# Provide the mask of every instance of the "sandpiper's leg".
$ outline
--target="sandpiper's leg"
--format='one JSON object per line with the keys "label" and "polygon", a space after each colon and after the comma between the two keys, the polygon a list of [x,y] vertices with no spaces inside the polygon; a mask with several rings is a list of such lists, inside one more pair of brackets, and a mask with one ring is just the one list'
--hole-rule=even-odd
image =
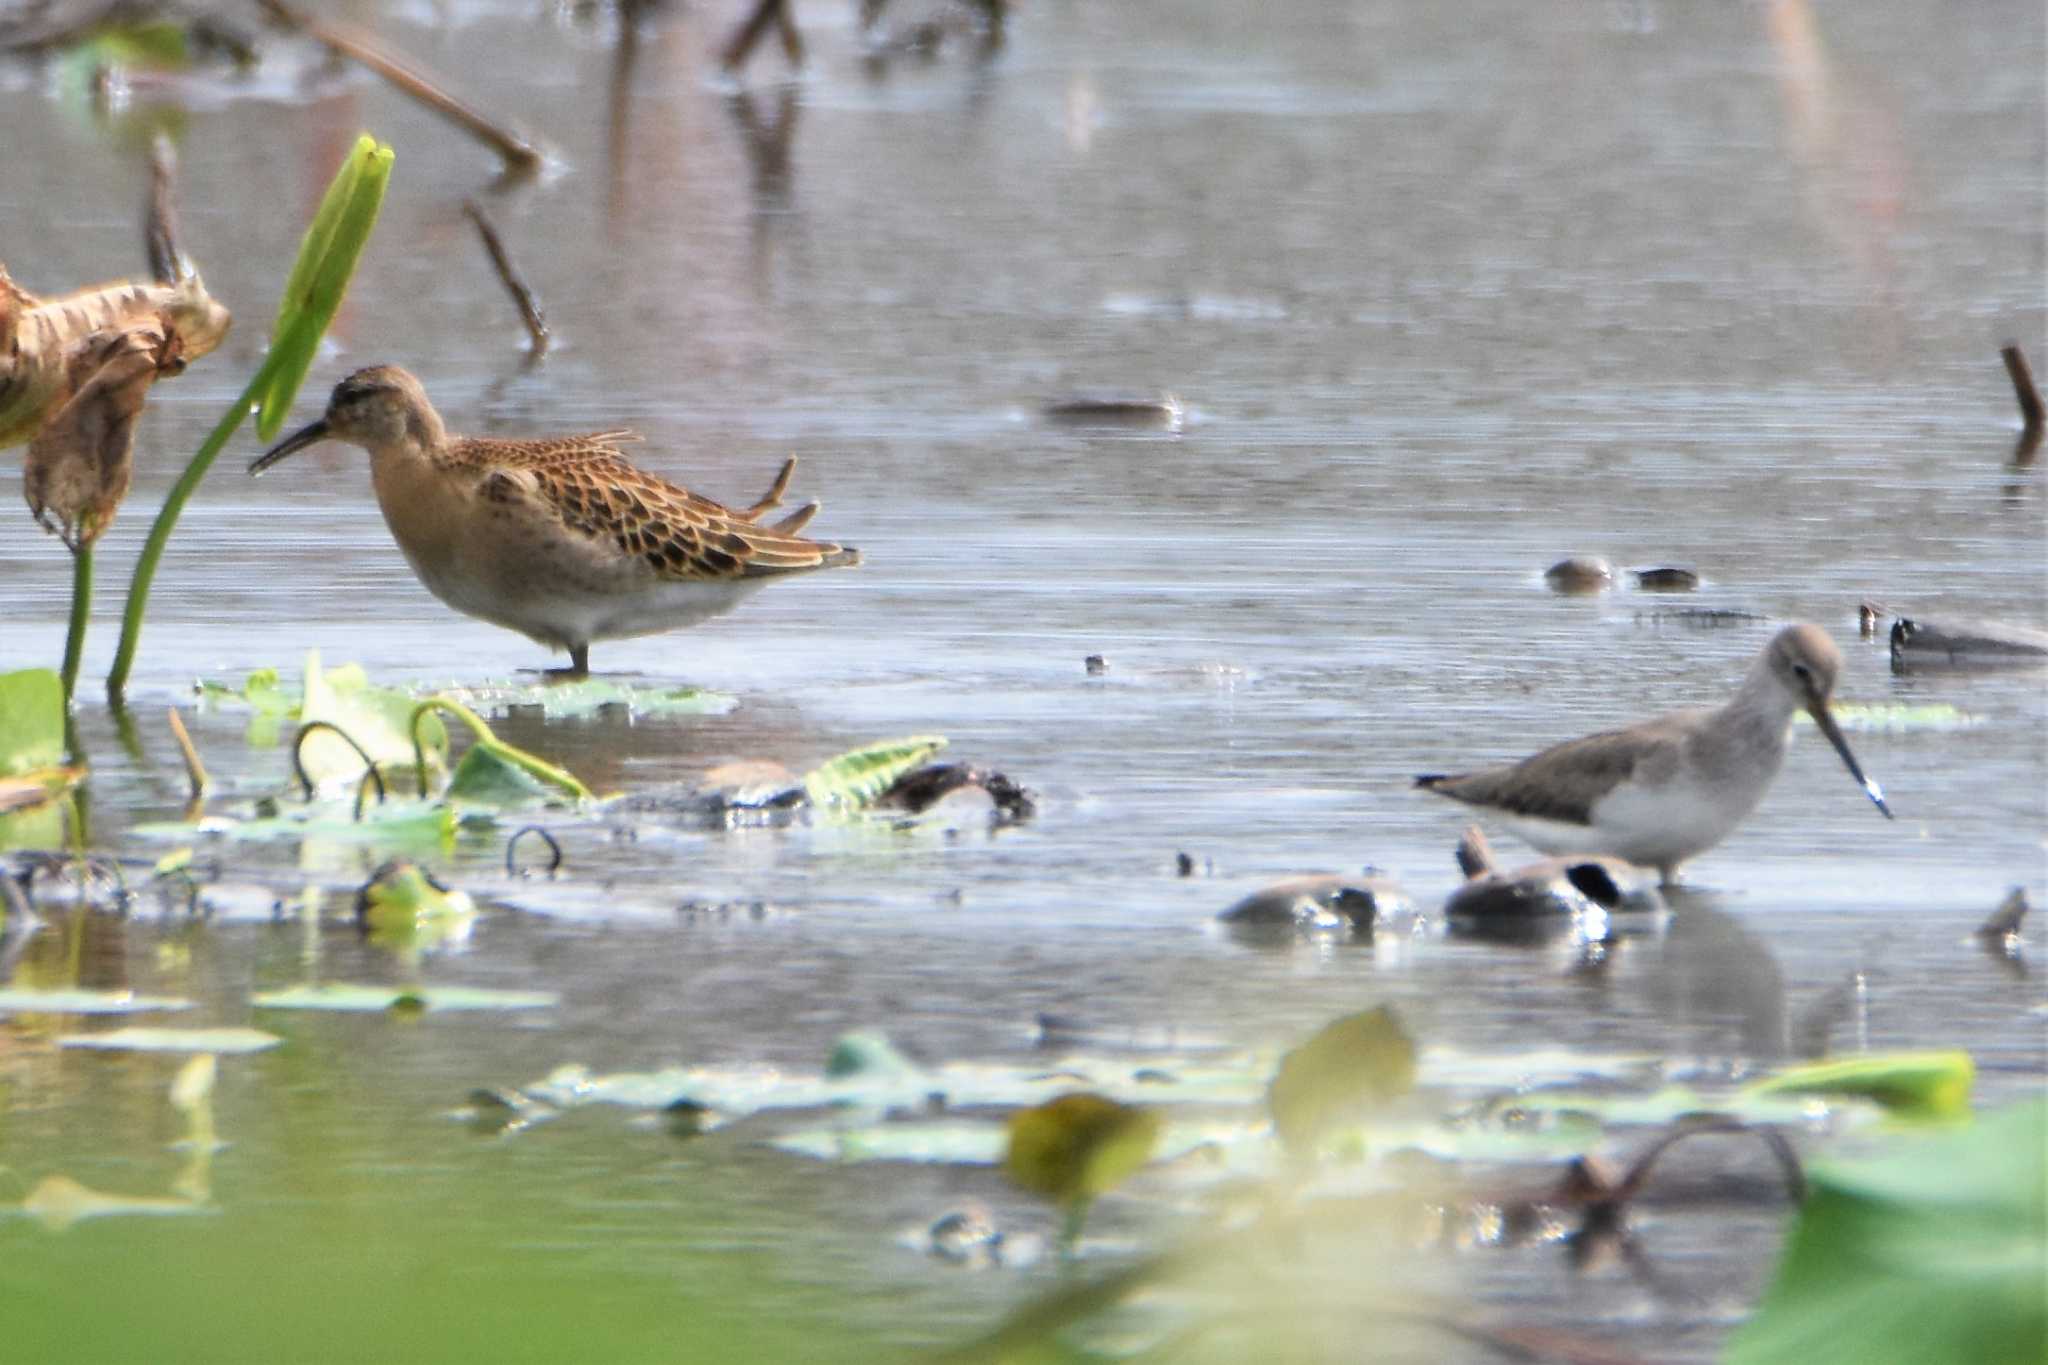
{"label": "sandpiper's leg", "polygon": [[588,677],[588,643],[569,646],[571,662],[567,668],[555,668],[544,670],[543,676],[551,680],[560,681],[571,681]]}

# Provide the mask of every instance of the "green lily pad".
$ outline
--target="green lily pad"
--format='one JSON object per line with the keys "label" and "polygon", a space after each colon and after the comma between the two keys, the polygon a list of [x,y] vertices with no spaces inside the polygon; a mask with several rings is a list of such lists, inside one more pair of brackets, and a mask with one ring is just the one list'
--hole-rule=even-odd
{"label": "green lily pad", "polygon": [[272,747],[280,741],[286,722],[298,714],[298,697],[284,689],[277,669],[266,668],[253,671],[239,690],[214,681],[202,680],[195,686],[202,703],[209,708],[244,706],[252,712],[245,739],[253,747]]}
{"label": "green lily pad", "polygon": [[462,812],[438,801],[395,801],[366,805],[359,820],[345,804],[328,801],[302,806],[285,806],[278,815],[242,820],[216,814],[197,823],[155,822],[138,825],[130,831],[142,838],[188,840],[198,835],[254,842],[297,840],[373,846],[390,852],[425,857],[449,853],[459,829],[495,823],[487,811]]}
{"label": "green lily pad", "polygon": [[573,719],[589,717],[607,708],[621,707],[634,717],[722,715],[737,707],[738,699],[730,694],[695,688],[639,687],[605,678],[592,677],[555,683],[495,683],[452,686],[437,690],[485,714],[499,714],[515,708],[538,708],[548,719]]}
{"label": "green lily pad", "polygon": [[76,1049],[139,1052],[178,1053],[243,1054],[267,1050],[281,1044],[283,1040],[276,1035],[252,1028],[232,1027],[203,1028],[125,1027],[104,1033],[64,1035],[57,1039],[59,1047]]}
{"label": "green lily pad", "polygon": [[109,1015],[187,1010],[193,1007],[192,1001],[179,998],[138,995],[131,991],[76,989],[0,989],[0,1012]]}
{"label": "green lily pad", "polygon": [[806,773],[801,781],[814,805],[856,807],[867,804],[889,788],[900,776],[922,764],[948,744],[941,736],[914,736],[877,742],[839,755]]}
{"label": "green lily pad", "polygon": [[455,986],[403,988],[344,983],[301,984],[276,991],[256,993],[250,1002],[258,1008],[274,1009],[370,1013],[416,1008],[432,1013],[553,1008],[561,1001],[558,993],[542,991],[513,991]]}
{"label": "green lily pad", "polygon": [[1965,1130],[1902,1139],[1883,1156],[1857,1161],[1815,1161],[1806,1169],[1810,1192],[1796,1219],[1775,1278],[1755,1316],[1736,1334],[1725,1358],[1734,1365],[1875,1361],[2040,1361],[2048,1337],[2048,1101],[2035,1100],[1986,1116]]}

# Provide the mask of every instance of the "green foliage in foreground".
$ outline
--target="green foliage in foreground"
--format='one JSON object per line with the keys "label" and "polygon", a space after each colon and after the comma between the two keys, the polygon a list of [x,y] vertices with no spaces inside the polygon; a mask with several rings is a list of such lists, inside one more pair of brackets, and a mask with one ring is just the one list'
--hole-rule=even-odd
{"label": "green foliage in foreground", "polygon": [[64,754],[64,691],[57,673],[46,669],[27,669],[0,675],[0,776],[19,776],[61,764]]}
{"label": "green foliage in foreground", "polygon": [[1811,1192],[1795,1223],[1774,1282],[1755,1318],[1736,1336],[1726,1358],[1733,1365],[1816,1365],[1883,1360],[1939,1362],[2015,1362],[2048,1360],[2048,1101],[2036,1100],[1991,1114],[1964,1131],[1900,1139],[1887,1154],[1866,1160],[1815,1162],[1807,1170]]}

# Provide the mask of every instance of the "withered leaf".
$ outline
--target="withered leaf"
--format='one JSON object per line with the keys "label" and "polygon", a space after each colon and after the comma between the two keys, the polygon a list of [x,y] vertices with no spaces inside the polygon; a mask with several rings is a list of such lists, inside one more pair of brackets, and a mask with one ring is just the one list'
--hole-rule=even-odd
{"label": "withered leaf", "polygon": [[149,388],[173,349],[161,323],[142,323],[117,332],[95,332],[76,345],[66,359],[65,386],[69,395],[30,443],[24,473],[24,492],[32,514],[44,528],[59,536],[74,552],[94,541],[108,527],[131,482],[134,430]]}

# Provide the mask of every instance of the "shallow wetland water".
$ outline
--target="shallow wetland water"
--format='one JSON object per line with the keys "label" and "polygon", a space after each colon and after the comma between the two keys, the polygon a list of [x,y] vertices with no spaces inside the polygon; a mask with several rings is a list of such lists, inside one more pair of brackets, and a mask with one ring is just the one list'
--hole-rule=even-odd
{"label": "shallow wetland water", "polygon": [[[1391,1003],[1424,1056],[1639,1055],[1718,1073],[1814,1053],[1957,1046],[1975,1056],[1980,1105],[2039,1092],[2048,1069],[2039,963],[1993,958],[1968,935],[2013,884],[2047,897],[2048,718],[2041,671],[1894,677],[1856,604],[2043,626],[2048,471],[2011,462],[2016,420],[1998,346],[2046,358],[2041,7],[1233,5],[1019,7],[1001,55],[864,65],[849,5],[801,4],[811,63],[791,87],[769,50],[729,89],[713,56],[737,11],[656,12],[624,54],[614,19],[484,2],[349,10],[547,140],[555,161],[535,185],[497,188],[490,156],[362,73],[275,74],[181,115],[183,243],[239,320],[223,349],[151,396],[130,501],[106,539],[79,716],[96,847],[157,855],[132,829],[181,815],[185,784],[163,709],[313,650],[398,686],[501,680],[556,659],[430,599],[389,543],[358,450],[327,445],[254,483],[238,440],[190,507],[163,566],[131,696],[139,758],[99,698],[128,567],[163,491],[257,362],[283,269],[334,162],[365,126],[398,150],[390,200],[298,418],[348,369],[388,360],[417,372],[455,429],[501,435],[637,427],[639,462],[719,498],[745,502],[796,452],[795,497],[825,501],[813,532],[861,547],[863,566],[771,588],[707,627],[593,649],[599,673],[732,695],[724,715],[502,720],[499,732],[608,791],[647,792],[740,756],[803,766],[873,739],[929,732],[1038,793],[1038,819],[995,833],[854,825],[704,831],[642,814],[550,818],[567,860],[556,881],[506,881],[501,827],[429,862],[490,905],[468,942],[422,960],[423,982],[559,992],[555,1009],[414,1017],[255,1011],[249,996],[306,978],[398,983],[409,968],[346,928],[163,911],[51,921],[15,965],[198,1002],[181,1021],[266,1027],[284,1046],[221,1061],[209,1216],[0,1226],[10,1339],[23,1360],[893,1358],[967,1339],[1060,1278],[1053,1262],[974,1274],[902,1244],[903,1233],[971,1201],[1012,1232],[1050,1235],[1055,1217],[984,1165],[819,1162],[765,1144],[792,1122],[754,1117],[694,1139],[605,1105],[496,1137],[451,1118],[475,1088],[686,1064],[817,1069],[842,1034],[875,1029],[921,1060],[1056,1066],[1071,1050],[1161,1067],[1294,1044],[1337,1015]],[[1612,943],[1493,944],[1424,931],[1374,943],[1235,940],[1213,917],[1263,882],[1377,865],[1433,908],[1455,887],[1460,809],[1409,789],[1412,773],[1462,768],[1728,691],[1778,621],[1821,622],[1845,652],[1844,702],[1954,707],[1966,724],[1851,733],[1900,818],[1880,819],[1808,726],[1758,814],[1691,868],[1668,923],[1626,926]],[[1745,1150],[1731,1188],[1638,1214],[1642,1266],[1574,1268],[1559,1245],[1433,1253],[1408,1270],[1485,1321],[1569,1328],[1652,1359],[1709,1358],[1756,1301],[1777,1250],[1785,1209]],[[106,124],[35,66],[0,66],[0,262],[33,290],[140,272],[135,213],[152,91]],[[0,1034],[0,1168],[161,1193],[179,1169],[168,1058],[55,1051],[48,1036],[93,1022],[19,1019]],[[56,663],[63,646],[67,557],[18,512],[0,541],[0,670]],[[223,881],[282,890],[361,883],[374,850],[194,841]],[[1150,1173],[1098,1205],[1088,1230],[1106,1264],[1194,1225],[1200,1201]],[[558,345],[536,366],[459,206],[480,193],[546,304]],[[223,804],[288,787],[285,752],[246,744],[242,711],[190,715]],[[1553,595],[1541,572],[1567,553],[1699,570],[1696,594]],[[1048,401],[1099,392],[1179,396],[1179,432],[1046,420]],[[1703,627],[1667,613],[1693,606],[1768,617]],[[1426,1338],[1420,1358],[1489,1358],[1478,1344]],[[1082,1031],[1078,1046],[1041,1037],[1044,1014]],[[0,508],[20,506],[14,461],[0,468]]]}

